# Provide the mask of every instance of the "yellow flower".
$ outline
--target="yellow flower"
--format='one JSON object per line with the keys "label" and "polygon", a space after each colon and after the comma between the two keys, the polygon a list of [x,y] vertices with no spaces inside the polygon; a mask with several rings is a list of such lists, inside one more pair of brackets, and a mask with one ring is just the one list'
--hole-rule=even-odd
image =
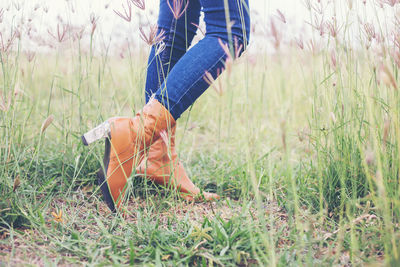
{"label": "yellow flower", "polygon": [[62,210],[59,210],[58,213],[53,212],[51,213],[53,217],[53,220],[58,223],[62,223],[63,222],[62,215]]}

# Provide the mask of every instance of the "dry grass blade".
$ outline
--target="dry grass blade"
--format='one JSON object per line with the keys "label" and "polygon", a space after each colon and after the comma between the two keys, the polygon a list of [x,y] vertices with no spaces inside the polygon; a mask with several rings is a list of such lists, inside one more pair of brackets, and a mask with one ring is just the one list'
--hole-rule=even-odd
{"label": "dry grass blade", "polygon": [[21,176],[17,175],[14,181],[13,188],[13,192],[15,192],[18,187],[19,187],[21,182],[20,181],[20,177]]}
{"label": "dry grass blade", "polygon": [[204,37],[205,35],[205,31],[197,24],[192,22],[191,24],[195,26],[200,32]]}

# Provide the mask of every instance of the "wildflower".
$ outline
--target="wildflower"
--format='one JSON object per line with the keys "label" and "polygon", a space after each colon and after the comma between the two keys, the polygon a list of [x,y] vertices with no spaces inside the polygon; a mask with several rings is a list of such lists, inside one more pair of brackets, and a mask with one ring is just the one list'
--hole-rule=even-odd
{"label": "wildflower", "polygon": [[152,45],[160,43],[164,38],[164,34],[165,32],[164,30],[160,30],[158,34],[158,26],[156,25],[151,25],[150,27],[150,31],[148,35],[147,36],[142,27],[139,27],[141,39],[149,45],[151,46]]}
{"label": "wildflower", "polygon": [[167,3],[170,9],[173,14],[173,15],[176,20],[180,18],[183,15],[187,8],[189,3],[189,0],[186,1],[186,4],[183,9],[182,9],[185,0],[172,0],[173,2],[172,6],[171,7],[170,0],[167,0]]}
{"label": "wildflower", "polygon": [[57,222],[58,223],[63,223],[62,212],[62,210],[59,210],[58,213],[52,212],[51,214],[53,217],[53,221]]}
{"label": "wildflower", "polygon": [[114,10],[115,13],[120,17],[128,22],[130,22],[132,17],[131,1],[127,0],[127,8],[122,4],[124,14],[121,13],[121,12]]}
{"label": "wildflower", "polygon": [[54,120],[54,116],[52,115],[50,115],[50,117],[49,115],[43,123],[41,127],[41,132],[42,134],[53,121]]}

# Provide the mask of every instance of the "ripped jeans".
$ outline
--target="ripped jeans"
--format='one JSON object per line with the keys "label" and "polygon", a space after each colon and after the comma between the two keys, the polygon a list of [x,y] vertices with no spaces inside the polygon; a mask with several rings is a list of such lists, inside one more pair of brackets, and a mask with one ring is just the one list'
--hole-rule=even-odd
{"label": "ripped jeans", "polygon": [[[164,30],[164,49],[160,50],[160,44],[153,46],[149,57],[146,82],[145,95],[147,103],[152,95],[169,110],[175,120],[179,118],[183,112],[191,106],[195,101],[209,86],[204,77],[207,71],[215,80],[224,68],[224,63],[228,56],[227,50],[237,52],[236,56],[240,55],[247,46],[250,32],[250,22],[248,0],[160,0],[160,7],[158,21],[158,33]],[[204,21],[206,25],[205,37],[189,49],[196,32],[201,10],[204,14]],[[173,1],[183,2],[182,10],[188,1],[187,9],[178,19],[174,18],[170,5],[173,9]],[[227,21],[229,21],[230,30],[228,30]],[[226,13],[229,13],[229,19],[226,18]],[[225,44],[226,50],[222,49]]]}

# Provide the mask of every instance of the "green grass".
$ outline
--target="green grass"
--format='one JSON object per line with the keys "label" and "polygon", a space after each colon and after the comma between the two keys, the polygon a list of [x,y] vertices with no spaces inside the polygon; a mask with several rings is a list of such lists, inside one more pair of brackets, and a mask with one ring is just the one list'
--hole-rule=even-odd
{"label": "green grass", "polygon": [[[84,148],[79,135],[111,116],[131,116],[142,107],[147,51],[139,50],[123,60],[103,52],[95,56],[81,51],[77,43],[69,43],[68,48],[59,47],[50,55],[37,55],[31,63],[19,49],[1,53],[0,87],[6,106],[10,94],[10,107],[0,112],[0,265],[102,265],[121,264],[213,266],[301,265],[358,265],[376,263],[396,266],[400,260],[399,240],[400,106],[398,67],[390,52],[393,47],[390,43],[380,43],[381,49],[387,53],[376,63],[372,49],[350,50],[346,41],[335,40],[334,48],[323,48],[318,53],[292,48],[271,55],[251,50],[235,63],[232,74],[223,74],[220,79],[224,92],[221,96],[210,88],[178,122],[177,141],[180,157],[193,181],[204,190],[217,192],[223,198],[215,203],[185,203],[169,191],[137,177],[131,176],[126,216],[109,214],[96,182],[96,172],[102,163],[103,143]],[[45,131],[41,131],[42,124],[51,114],[55,118]],[[330,49],[334,49],[338,63],[332,67]],[[61,222],[55,222],[52,213],[61,214]],[[397,88],[391,84],[390,75],[396,83]]]}

